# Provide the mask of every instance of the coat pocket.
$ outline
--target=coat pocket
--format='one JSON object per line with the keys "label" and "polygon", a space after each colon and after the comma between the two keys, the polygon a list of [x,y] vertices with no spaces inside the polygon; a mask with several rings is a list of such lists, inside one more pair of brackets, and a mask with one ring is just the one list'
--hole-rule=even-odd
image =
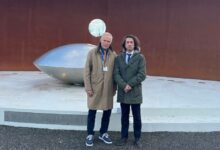
{"label": "coat pocket", "polygon": [[134,89],[134,97],[142,97],[142,89],[141,85],[137,85]]}

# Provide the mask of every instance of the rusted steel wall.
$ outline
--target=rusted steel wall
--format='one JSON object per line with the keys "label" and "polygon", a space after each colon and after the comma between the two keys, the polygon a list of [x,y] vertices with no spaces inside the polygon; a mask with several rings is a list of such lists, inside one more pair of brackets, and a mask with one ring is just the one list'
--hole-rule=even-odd
{"label": "rusted steel wall", "polygon": [[122,37],[126,34],[135,34],[140,38],[142,51],[146,57],[147,61],[148,74],[153,75],[205,79],[216,80],[220,80],[220,61],[217,60],[220,58],[220,9],[220,0],[125,0],[123,1],[113,0],[22,0],[0,0],[0,70],[36,70],[32,63],[37,58],[48,50],[58,46],[70,43],[89,43],[96,44],[100,39],[94,38],[88,33],[88,27],[89,21],[95,18],[101,18],[106,22],[108,31],[112,33],[114,37],[113,46],[117,52],[119,52]]}

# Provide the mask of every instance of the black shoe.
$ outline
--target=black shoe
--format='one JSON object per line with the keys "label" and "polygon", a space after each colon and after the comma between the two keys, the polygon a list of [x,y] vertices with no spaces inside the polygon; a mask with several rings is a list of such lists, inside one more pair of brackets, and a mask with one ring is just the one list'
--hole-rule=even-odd
{"label": "black shoe", "polygon": [[140,140],[139,139],[134,141],[134,146],[140,149],[142,148],[142,145]]}
{"label": "black shoe", "polygon": [[126,138],[122,138],[120,139],[117,141],[116,141],[115,145],[118,146],[122,146],[126,144],[127,143],[127,139]]}

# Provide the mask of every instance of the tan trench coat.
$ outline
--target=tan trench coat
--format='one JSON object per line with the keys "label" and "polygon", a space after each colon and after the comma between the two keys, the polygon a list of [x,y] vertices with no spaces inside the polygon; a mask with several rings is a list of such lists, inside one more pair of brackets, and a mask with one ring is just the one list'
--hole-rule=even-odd
{"label": "tan trench coat", "polygon": [[104,72],[103,69],[103,65],[101,53],[99,49],[95,48],[96,49],[91,50],[88,54],[84,71],[84,81],[85,89],[86,91],[91,90],[93,91],[93,96],[91,97],[87,96],[87,100],[88,108],[94,110],[105,110],[112,109],[113,107],[113,98],[116,87],[113,82],[113,75],[114,61],[116,57],[116,53],[113,51],[109,50],[106,62],[106,66],[108,67],[108,71]]}

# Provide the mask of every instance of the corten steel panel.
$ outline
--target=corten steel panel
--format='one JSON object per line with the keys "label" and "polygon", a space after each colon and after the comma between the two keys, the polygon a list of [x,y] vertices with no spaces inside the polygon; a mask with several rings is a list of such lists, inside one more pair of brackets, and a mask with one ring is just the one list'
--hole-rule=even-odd
{"label": "corten steel panel", "polygon": [[0,27],[0,70],[31,70],[36,69],[32,64],[33,61],[48,50],[58,46],[73,43],[87,43],[96,44],[99,40],[89,35],[87,28],[89,21],[95,18],[102,18],[106,22],[108,31],[112,32],[114,37],[113,46],[119,53],[120,50],[120,44],[122,37],[126,34],[131,33],[137,35],[141,41],[141,47],[147,59],[148,74],[179,77],[220,80],[220,61],[216,60],[220,57],[220,10],[220,0],[127,0],[125,1],[111,0],[24,0],[14,1],[16,0],[0,0],[0,16],[1,20]]}
{"label": "corten steel panel", "polygon": [[47,51],[51,49],[62,45],[74,43],[97,43],[98,39],[91,36],[88,31],[88,25],[91,20],[100,16],[104,21],[107,15],[106,2],[102,0],[96,0],[92,2],[89,0],[23,0],[16,1],[14,0],[0,0],[0,16],[1,20],[0,27],[0,70],[32,70],[36,69],[33,64],[33,61]]}
{"label": "corten steel panel", "polygon": [[[141,46],[148,62],[148,74],[153,75],[194,78],[205,79],[220,80],[220,61],[218,61],[220,54],[220,41],[219,43],[220,35],[220,10],[219,12],[220,5],[220,1],[216,0],[159,0],[126,0],[128,1],[115,4],[117,0],[113,0],[109,5],[109,10],[113,10],[109,14],[109,18],[111,26],[111,30],[116,31],[117,29],[115,40],[119,41],[124,34],[131,33],[137,35],[140,39],[142,43]],[[114,17],[119,16],[121,17]]]}

